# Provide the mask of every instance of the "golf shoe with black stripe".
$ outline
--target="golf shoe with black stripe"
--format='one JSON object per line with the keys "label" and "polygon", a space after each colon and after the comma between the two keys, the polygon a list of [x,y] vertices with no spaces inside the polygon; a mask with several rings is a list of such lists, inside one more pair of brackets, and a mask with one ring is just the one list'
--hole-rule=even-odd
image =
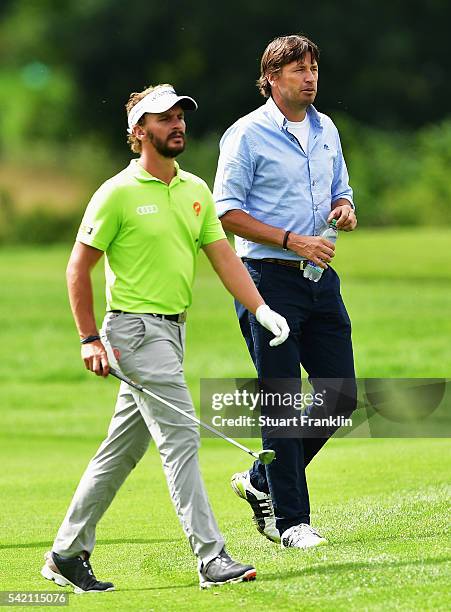
{"label": "golf shoe with black stripe", "polygon": [[45,563],[41,570],[41,575],[48,580],[54,581],[59,586],[73,586],[76,594],[114,591],[114,585],[110,582],[102,582],[97,580],[93,572],[89,559],[87,552],[75,557],[67,558],[62,557],[56,553],[49,551],[44,555]]}
{"label": "golf shoe with black stripe", "polygon": [[230,583],[235,583],[255,580],[256,576],[256,569],[251,565],[247,565],[234,561],[226,552],[224,548],[218,556],[213,559],[206,564],[201,563],[198,571],[199,575],[200,587],[202,589],[218,586]]}
{"label": "golf shoe with black stripe", "polygon": [[257,490],[250,482],[250,475],[248,471],[237,473],[232,476],[231,485],[234,492],[241,498],[247,501],[250,505],[254,513],[253,520],[259,533],[260,533],[273,542],[280,543],[280,534],[276,527],[276,521],[271,496],[268,494]]}

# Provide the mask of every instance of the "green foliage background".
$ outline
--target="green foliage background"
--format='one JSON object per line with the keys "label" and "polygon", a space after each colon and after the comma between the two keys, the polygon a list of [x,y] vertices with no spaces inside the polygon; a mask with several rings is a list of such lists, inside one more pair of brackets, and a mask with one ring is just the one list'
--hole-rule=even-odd
{"label": "green foliage background", "polygon": [[325,0],[318,5],[290,0],[277,7],[269,0],[219,3],[148,0],[40,0],[3,0],[0,10],[0,243],[23,242],[53,242],[71,239],[90,194],[102,181],[126,165],[129,155],[125,142],[125,103],[130,92],[158,82],[171,82],[180,90],[191,94],[199,100],[200,110],[189,116],[188,132],[190,140],[182,162],[187,169],[198,173],[213,184],[220,135],[231,123],[263,102],[254,84],[259,72],[259,58],[268,41],[275,36],[298,31],[308,34],[321,48],[319,95],[315,106],[332,116],[340,128],[361,225],[441,225],[450,223],[451,93],[451,59],[447,45],[451,6],[446,0],[429,2],[394,0],[375,3],[370,0]]}

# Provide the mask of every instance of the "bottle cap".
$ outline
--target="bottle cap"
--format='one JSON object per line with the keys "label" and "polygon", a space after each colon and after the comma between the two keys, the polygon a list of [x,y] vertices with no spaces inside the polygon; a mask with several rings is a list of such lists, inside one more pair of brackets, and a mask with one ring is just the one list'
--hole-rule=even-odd
{"label": "bottle cap", "polygon": [[330,225],[335,228],[337,223],[336,219],[334,219],[330,222],[329,226]]}

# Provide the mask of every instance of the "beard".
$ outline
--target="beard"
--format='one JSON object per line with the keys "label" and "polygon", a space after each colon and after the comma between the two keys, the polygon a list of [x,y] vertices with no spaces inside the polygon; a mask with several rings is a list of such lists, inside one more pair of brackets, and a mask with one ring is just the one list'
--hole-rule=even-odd
{"label": "beard", "polygon": [[[158,153],[164,157],[169,158],[175,158],[184,151],[186,142],[185,135],[181,132],[173,132],[164,140],[156,136],[151,130],[147,130],[146,135],[148,139],[153,145]],[[182,139],[182,144],[174,144],[171,142],[175,135]]]}

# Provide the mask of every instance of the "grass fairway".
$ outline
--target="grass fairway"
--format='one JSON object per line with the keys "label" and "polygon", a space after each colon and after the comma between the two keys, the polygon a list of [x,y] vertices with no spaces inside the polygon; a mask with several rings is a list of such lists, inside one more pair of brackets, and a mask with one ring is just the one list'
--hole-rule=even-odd
{"label": "grass fairway", "polygon": [[[127,480],[99,526],[93,564],[98,577],[116,582],[115,593],[69,597],[71,610],[220,610],[243,609],[288,610],[450,610],[449,481],[449,442],[445,439],[332,440],[308,469],[314,523],[330,541],[329,546],[306,553],[278,548],[254,532],[247,505],[234,496],[228,485],[230,475],[249,466],[245,455],[217,440],[203,440],[200,458],[210,498],[232,556],[257,564],[258,578],[255,583],[199,592],[194,560],[170,503],[158,456],[153,447]],[[82,472],[106,432],[118,382],[98,379],[86,372],[79,361],[79,348],[65,293],[64,270],[69,248],[60,247],[49,249],[0,250],[1,319],[0,460],[0,590],[61,590],[39,577],[42,555],[50,545]],[[451,282],[450,231],[384,231],[363,231],[341,237],[337,247],[336,267],[341,273],[343,292],[353,323],[358,376],[405,377],[451,377]],[[202,255],[192,311],[189,316],[186,373],[194,398],[198,396],[199,377],[252,377],[253,370],[235,321],[231,298],[222,290]],[[103,305],[102,266],[98,266],[96,290],[99,319]]]}

